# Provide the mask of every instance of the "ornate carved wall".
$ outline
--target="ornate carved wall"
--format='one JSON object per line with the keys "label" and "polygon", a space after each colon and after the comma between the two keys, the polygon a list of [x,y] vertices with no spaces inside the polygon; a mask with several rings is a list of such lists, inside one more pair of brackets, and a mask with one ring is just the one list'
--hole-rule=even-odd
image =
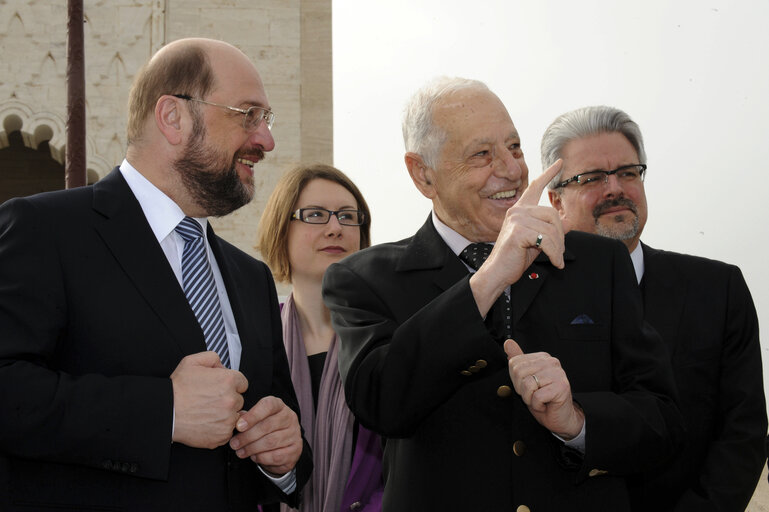
{"label": "ornate carved wall", "polygon": [[[331,16],[331,0],[84,0],[86,75],[87,160],[89,180],[106,175],[124,157],[127,96],[134,76],[144,62],[165,43],[183,37],[197,36],[223,39],[237,46],[253,59],[263,78],[268,96],[277,116],[273,131],[277,146],[257,168],[257,195],[251,204],[224,218],[213,221],[216,232],[253,255],[256,226],[265,202],[280,174],[301,163],[317,162],[332,163]],[[0,148],[7,146],[9,133],[18,129],[28,147],[36,148],[41,141],[48,141],[52,158],[64,163],[66,104],[66,1],[32,0],[0,0]]]}

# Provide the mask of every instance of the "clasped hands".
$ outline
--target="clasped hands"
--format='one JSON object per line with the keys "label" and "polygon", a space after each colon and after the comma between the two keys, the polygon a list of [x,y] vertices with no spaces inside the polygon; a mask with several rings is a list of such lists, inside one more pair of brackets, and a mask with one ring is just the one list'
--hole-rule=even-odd
{"label": "clasped hands", "polygon": [[272,396],[263,397],[248,411],[242,410],[244,400],[242,395],[248,387],[248,381],[241,372],[224,368],[215,352],[208,351],[190,355],[182,359],[171,376],[173,388],[175,416],[173,441],[193,447],[211,449],[228,443],[240,459],[248,457],[269,473],[280,476],[292,470],[300,457],[303,445],[297,414],[279,398]]}

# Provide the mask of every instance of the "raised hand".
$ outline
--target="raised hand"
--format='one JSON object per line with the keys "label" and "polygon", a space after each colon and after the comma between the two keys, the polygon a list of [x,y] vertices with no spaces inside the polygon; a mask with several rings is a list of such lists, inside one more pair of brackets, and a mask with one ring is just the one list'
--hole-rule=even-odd
{"label": "raised hand", "polygon": [[563,161],[559,159],[541,175],[532,181],[526,189],[517,203],[508,209],[499,234],[489,257],[471,279],[470,284],[481,314],[485,316],[495,301],[508,286],[516,282],[539,254],[543,252],[548,256],[552,264],[558,268],[564,268],[564,232],[557,211],[551,207],[538,205],[539,200],[548,183],[559,173]]}

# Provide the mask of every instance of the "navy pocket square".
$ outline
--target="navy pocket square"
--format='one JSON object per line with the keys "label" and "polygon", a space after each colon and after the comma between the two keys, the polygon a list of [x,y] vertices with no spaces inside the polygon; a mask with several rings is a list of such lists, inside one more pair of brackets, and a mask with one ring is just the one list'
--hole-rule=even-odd
{"label": "navy pocket square", "polygon": [[594,322],[588,315],[584,314],[581,314],[576,317],[570,322],[571,325],[590,324],[594,324]]}

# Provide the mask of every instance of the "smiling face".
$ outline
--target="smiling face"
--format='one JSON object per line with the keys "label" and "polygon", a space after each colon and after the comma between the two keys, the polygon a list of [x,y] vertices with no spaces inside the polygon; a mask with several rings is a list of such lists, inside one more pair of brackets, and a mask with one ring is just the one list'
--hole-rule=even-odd
{"label": "smiling face", "polygon": [[528,171],[520,145],[520,139],[506,108],[495,95],[487,91],[467,90],[454,93],[437,103],[433,112],[433,122],[447,134],[434,169],[428,169],[424,172],[428,182],[427,192],[422,192],[432,199],[435,212],[440,220],[469,240],[475,242],[492,242],[497,238],[507,210],[516,203],[528,184]]}
{"label": "smiling face", "polygon": [[[275,144],[272,134],[264,121],[254,130],[245,130],[243,122],[244,115],[219,106],[188,102],[194,120],[190,137],[174,164],[190,194],[198,205],[209,215],[219,216],[229,213],[250,201],[254,194],[254,167]],[[212,92],[203,100],[244,109],[255,105],[270,108],[259,74],[247,57],[233,47],[213,44],[207,50],[215,78],[215,85]]]}
{"label": "smiling face", "polygon": [[[327,224],[310,224],[295,219],[290,222],[288,234],[288,255],[292,282],[307,280],[320,282],[329,265],[360,249],[360,226],[340,225],[337,217],[333,214]],[[292,210],[295,211],[300,208],[317,207],[332,211],[359,209],[354,197],[343,185],[324,179],[315,179],[306,184]]]}
{"label": "smiling face", "polygon": [[[647,206],[643,182],[639,180],[629,183],[620,181],[616,175],[610,175],[607,183],[594,187],[583,187],[576,183],[572,183],[558,191],[550,190],[549,194],[551,202],[570,229],[593,233],[621,240],[627,245],[630,251],[636,248],[647,219]],[[599,134],[573,140],[567,143],[562,149],[563,167],[562,180],[568,179],[578,174],[595,170],[612,170],[624,165],[640,163],[637,152],[625,136],[620,133],[612,132]]]}

